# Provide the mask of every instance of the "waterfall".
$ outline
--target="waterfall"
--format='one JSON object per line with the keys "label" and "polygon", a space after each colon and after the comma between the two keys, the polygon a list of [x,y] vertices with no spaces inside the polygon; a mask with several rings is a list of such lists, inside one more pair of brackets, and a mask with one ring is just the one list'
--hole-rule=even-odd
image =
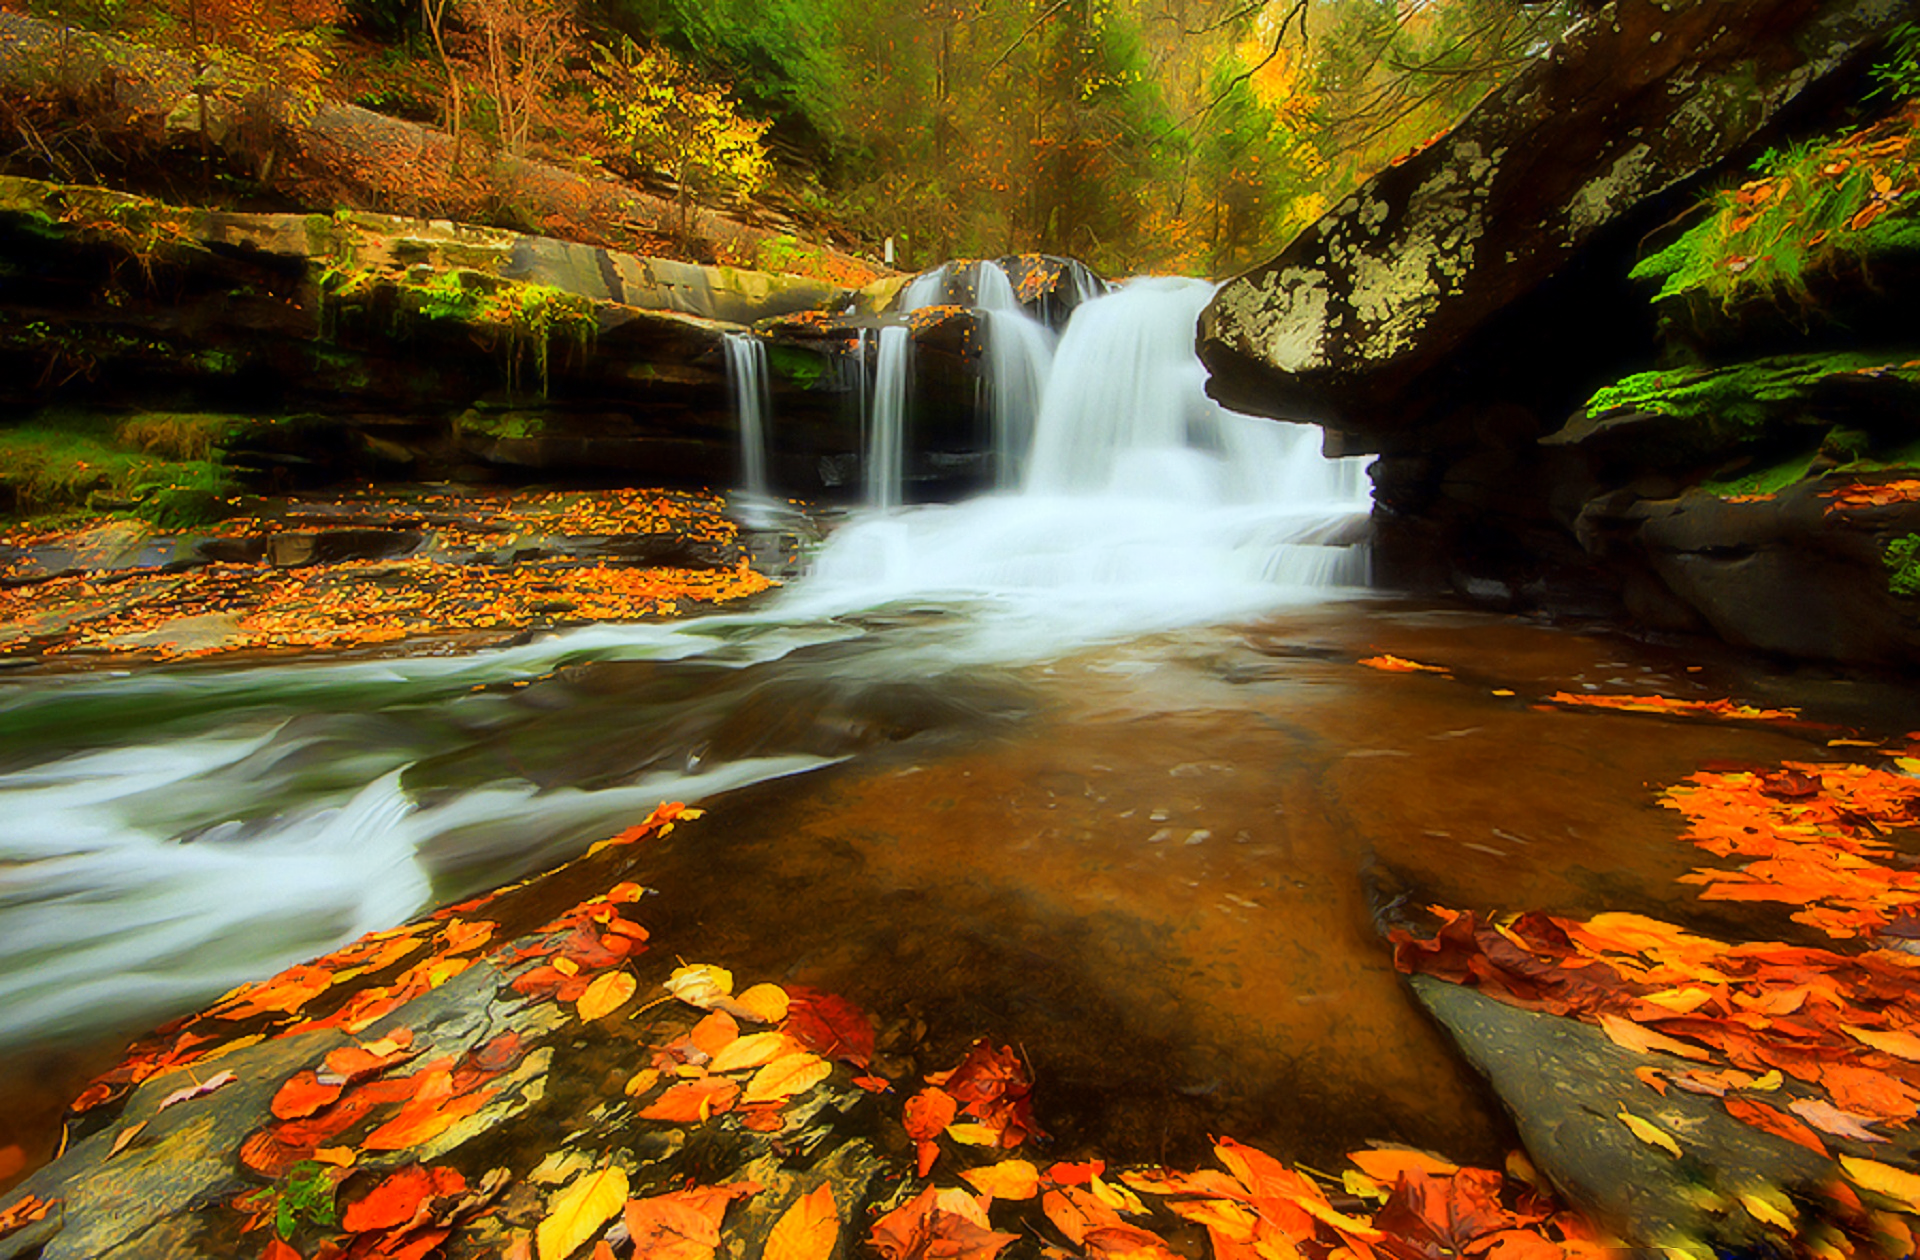
{"label": "waterfall", "polygon": [[915,278],[901,290],[898,302],[900,311],[910,312],[944,304],[951,264],[942,265]]}
{"label": "waterfall", "polygon": [[868,505],[884,510],[899,506],[903,499],[905,418],[912,344],[908,329],[901,327],[881,328],[872,409],[864,460],[865,488]]}
{"label": "waterfall", "polygon": [[1030,448],[1034,426],[1053,363],[1055,338],[1046,326],[1031,318],[1016,304],[1009,309],[985,309],[980,312],[986,331],[984,364],[987,378],[986,398],[992,425],[997,489],[1011,489],[1017,485]]}
{"label": "waterfall", "polygon": [[1247,616],[1366,585],[1369,508],[1359,460],[1329,460],[1320,455],[1320,431],[1227,412],[1204,394],[1205,372],[1193,351],[1195,323],[1214,286],[1193,279],[1140,279],[1077,306],[1046,370],[1036,352],[1009,350],[1018,326],[989,312],[989,368],[1013,395],[1023,386],[998,377],[1004,363],[1019,360],[1012,377],[1045,375],[1028,468],[1017,493],[856,519],[838,531],[816,557],[814,575],[794,595],[797,609],[879,606],[904,600],[991,604],[997,613],[978,619],[976,632],[990,640],[967,649],[997,656],[1028,657],[1055,644]]}
{"label": "waterfall", "polygon": [[974,307],[986,311],[1019,311],[1021,307],[1016,291],[1008,274],[998,263],[991,260],[983,260],[977,265],[974,284]]}
{"label": "waterfall", "polygon": [[768,422],[771,416],[771,402],[767,374],[767,358],[764,344],[748,334],[728,333],[723,338],[726,367],[738,429],[742,469],[741,488],[750,500],[771,501],[767,472]]}

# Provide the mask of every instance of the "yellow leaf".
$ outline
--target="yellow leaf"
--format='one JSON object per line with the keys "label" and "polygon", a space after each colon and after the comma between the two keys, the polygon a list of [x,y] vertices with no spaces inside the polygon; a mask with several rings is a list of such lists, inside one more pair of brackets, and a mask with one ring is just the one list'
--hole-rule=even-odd
{"label": "yellow leaf", "polygon": [[1712,999],[1714,995],[1712,991],[1699,986],[1683,986],[1645,995],[1641,1000],[1646,1001],[1678,1014],[1689,1014]]}
{"label": "yellow leaf", "polygon": [[814,1191],[801,1197],[783,1214],[770,1231],[763,1254],[763,1260],[827,1260],[837,1243],[840,1224],[830,1184],[823,1183]]}
{"label": "yellow leaf", "polygon": [[1659,1147],[1678,1158],[1682,1153],[1681,1148],[1671,1136],[1654,1124],[1630,1113],[1623,1106],[1618,1113],[1618,1117],[1639,1141]]}
{"label": "yellow leaf", "polygon": [[789,1000],[785,990],[774,984],[762,983],[750,987],[736,997],[731,1004],[735,1012],[763,1023],[778,1023],[786,1018],[789,1005]]}
{"label": "yellow leaf", "polygon": [[563,975],[570,976],[578,975],[580,969],[579,964],[568,958],[562,956],[553,958],[551,965],[553,969]]}
{"label": "yellow leaf", "polygon": [[1109,1184],[1096,1174],[1090,1179],[1089,1188],[1097,1199],[1116,1211],[1143,1216],[1147,1211],[1143,1203],[1129,1190],[1122,1186]]}
{"label": "yellow leaf", "polygon": [[660,1070],[648,1068],[635,1073],[626,1084],[623,1091],[627,1097],[639,1097],[647,1093],[657,1084],[661,1077]]}
{"label": "yellow leaf", "polygon": [[733,977],[729,971],[711,964],[691,964],[677,968],[663,985],[673,997],[701,1009],[709,1009],[732,993]]}
{"label": "yellow leaf", "polygon": [[539,1260],[562,1260],[595,1235],[624,1205],[628,1190],[628,1177],[623,1169],[612,1167],[582,1175],[551,1199],[547,1216],[537,1228],[536,1247]]}
{"label": "yellow leaf", "polygon": [[741,1101],[746,1104],[782,1099],[805,1092],[831,1075],[831,1062],[803,1050],[782,1056],[765,1065],[754,1076],[743,1093]]}
{"label": "yellow leaf", "polygon": [[1358,1170],[1349,1169],[1342,1172],[1342,1186],[1346,1192],[1358,1198],[1366,1199],[1376,1202],[1384,1202],[1389,1196],[1389,1192],[1376,1181]]}
{"label": "yellow leaf", "polygon": [[579,1017],[586,1022],[599,1019],[619,1008],[632,997],[637,987],[635,978],[624,971],[615,970],[604,973],[592,982],[578,1000],[576,1007]]}
{"label": "yellow leaf", "polygon": [[1002,1200],[1024,1200],[1032,1198],[1038,1191],[1038,1169],[1026,1160],[1010,1159],[987,1167],[963,1171],[960,1175],[980,1193]]}
{"label": "yellow leaf", "polygon": [[1782,1086],[1784,1079],[1782,1073],[1776,1069],[1772,1069],[1753,1080],[1747,1088],[1763,1092],[1772,1092],[1777,1090]]}
{"label": "yellow leaf", "polygon": [[1863,1044],[1892,1056],[1913,1061],[1920,1061],[1920,1038],[1905,1032],[1869,1029],[1842,1024],[1843,1030]]}
{"label": "yellow leaf", "polygon": [[717,1052],[708,1064],[709,1071],[716,1073],[763,1067],[784,1056],[800,1051],[800,1047],[783,1032],[769,1031],[740,1037]]}
{"label": "yellow leaf", "polygon": [[1755,1219],[1791,1234],[1796,1232],[1791,1203],[1778,1194],[1768,1195],[1757,1191],[1739,1194],[1739,1201]]}
{"label": "yellow leaf", "polygon": [[973,1123],[959,1123],[947,1126],[945,1133],[952,1139],[965,1145],[982,1146],[998,1146],[1000,1131],[985,1125]]}
{"label": "yellow leaf", "polygon": [[1840,1154],[1839,1162],[1855,1183],[1861,1187],[1900,1202],[1907,1211],[1920,1212],[1920,1176],[1876,1161]]}
{"label": "yellow leaf", "polygon": [[312,1157],[315,1161],[341,1167],[351,1167],[355,1162],[359,1153],[354,1147],[344,1146],[317,1148]]}

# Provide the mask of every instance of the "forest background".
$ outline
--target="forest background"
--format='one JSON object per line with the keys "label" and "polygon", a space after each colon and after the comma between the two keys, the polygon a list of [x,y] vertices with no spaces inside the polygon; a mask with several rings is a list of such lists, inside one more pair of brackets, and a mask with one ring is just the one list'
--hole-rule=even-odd
{"label": "forest background", "polygon": [[[299,99],[342,101],[444,127],[472,143],[477,163],[500,151],[632,181],[679,200],[770,222],[878,259],[891,237],[896,265],[912,270],[949,258],[1031,251],[1071,254],[1112,275],[1164,270],[1224,276],[1267,256],[1373,171],[1433,138],[1520,63],[1545,50],[1576,14],[1570,0],[1524,6],[1508,0],[117,0],[0,0],[0,7],[107,31],[187,55],[223,90],[255,83]],[[35,163],[76,182],[110,182],[113,154],[93,151],[74,119],[20,119]],[[267,188],[222,170],[187,199],[264,207]],[[509,188],[492,218],[517,227]]]}

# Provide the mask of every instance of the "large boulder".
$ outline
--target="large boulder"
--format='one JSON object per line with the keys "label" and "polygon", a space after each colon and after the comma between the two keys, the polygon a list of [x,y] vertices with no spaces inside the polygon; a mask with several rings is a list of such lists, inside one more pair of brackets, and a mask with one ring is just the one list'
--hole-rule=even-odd
{"label": "large boulder", "polygon": [[1609,348],[1609,321],[1575,285],[1550,313],[1534,309],[1522,328],[1501,319],[1551,279],[1577,272],[1584,253],[1632,239],[1666,217],[1659,198],[1739,152],[1767,128],[1857,71],[1857,63],[1910,8],[1901,0],[1731,0],[1677,5],[1656,0],[1617,0],[1581,23],[1556,50],[1522,70],[1443,139],[1386,169],[1266,264],[1225,285],[1201,319],[1199,350],[1213,375],[1209,391],[1230,407],[1257,414],[1320,421],[1343,431],[1344,450],[1381,450],[1392,434],[1432,418],[1437,408],[1474,390],[1512,388],[1536,350],[1554,355],[1560,379],[1576,378]]}

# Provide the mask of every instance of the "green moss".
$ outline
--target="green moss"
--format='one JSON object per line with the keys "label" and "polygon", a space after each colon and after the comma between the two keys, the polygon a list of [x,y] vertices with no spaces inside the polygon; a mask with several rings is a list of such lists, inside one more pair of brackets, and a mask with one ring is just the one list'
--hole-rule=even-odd
{"label": "green moss", "polygon": [[768,347],[768,362],[770,370],[804,389],[812,388],[826,372],[827,364],[824,356],[794,347],[776,344]]}
{"label": "green moss", "polygon": [[1623,408],[1697,421],[1723,441],[1755,436],[1782,421],[1805,423],[1818,422],[1807,410],[1809,392],[1826,379],[1845,373],[1858,373],[1920,384],[1920,365],[1891,361],[1885,353],[1856,351],[1821,354],[1776,356],[1720,368],[1690,367],[1635,374],[1597,392],[1585,405],[1590,414]]}
{"label": "green moss", "polygon": [[[221,500],[231,482],[211,442],[229,421],[220,417],[137,417],[130,421],[85,412],[47,411],[19,426],[0,430],[0,483],[18,516],[41,516],[88,508],[127,512],[167,527],[183,526],[223,515]],[[159,449],[203,442],[205,454],[198,458],[175,458]]]}
{"label": "green moss", "polygon": [[1804,454],[1737,478],[1710,480],[1701,483],[1701,489],[1724,498],[1774,494],[1802,480],[1809,474],[1818,452],[1809,451]]}
{"label": "green moss", "polygon": [[331,332],[341,308],[371,304],[384,293],[392,293],[396,332],[404,332],[409,322],[450,323],[472,328],[493,336],[505,355],[509,389],[517,389],[521,358],[532,357],[544,396],[550,387],[551,348],[557,337],[581,346],[589,345],[599,326],[592,300],[553,287],[508,280],[483,272],[468,270],[433,270],[421,265],[397,276],[339,260],[320,271],[319,284],[330,313],[326,323]]}
{"label": "green moss", "polygon": [[1630,271],[1634,278],[1659,282],[1656,303],[1691,296],[1728,307],[1747,300],[1784,298],[1810,303],[1809,276],[1849,268],[1870,270],[1873,258],[1920,249],[1920,218],[1911,195],[1899,195],[1920,177],[1920,102],[1915,102],[1859,133],[1836,139],[1818,140],[1767,153],[1754,165],[1754,179],[1716,193],[1698,206],[1700,221]]}
{"label": "green moss", "polygon": [[1920,534],[1910,533],[1889,543],[1882,558],[1889,571],[1889,589],[1893,594],[1912,597],[1920,594]]}

